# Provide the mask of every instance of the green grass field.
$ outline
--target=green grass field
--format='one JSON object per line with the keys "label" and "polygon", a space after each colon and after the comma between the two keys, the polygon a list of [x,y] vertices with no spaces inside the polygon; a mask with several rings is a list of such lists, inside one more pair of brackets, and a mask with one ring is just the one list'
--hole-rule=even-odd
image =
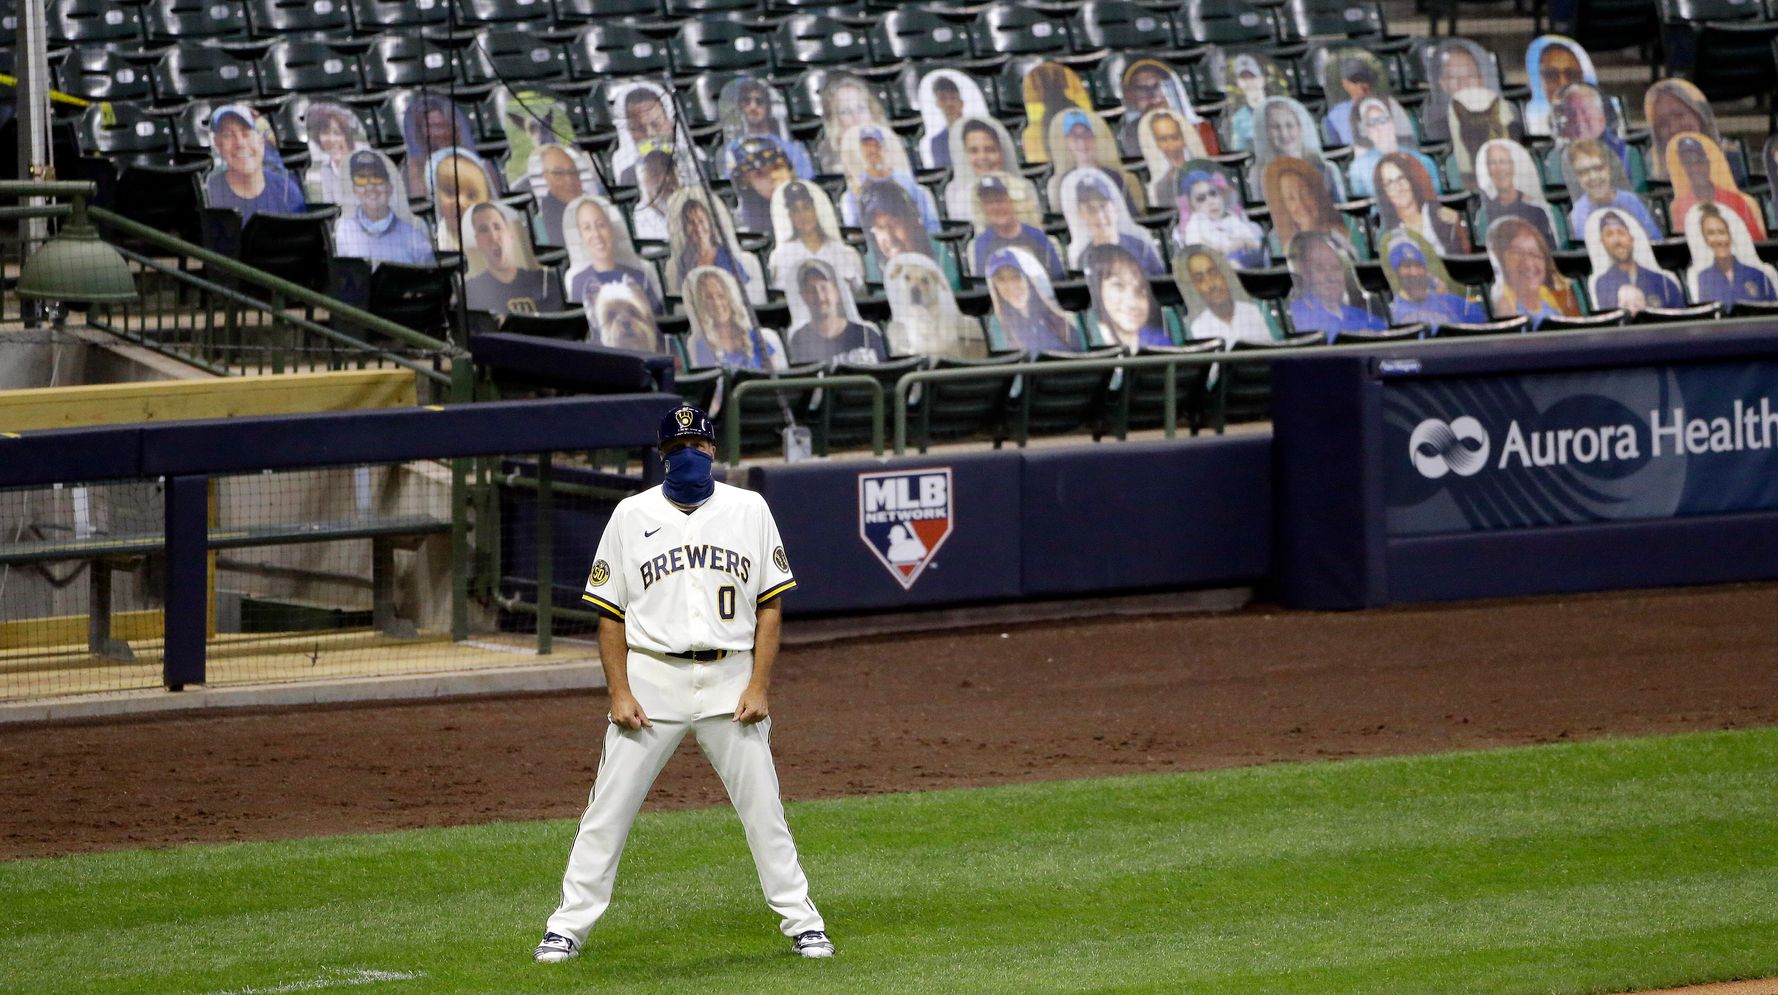
{"label": "green grass field", "polygon": [[825,963],[791,957],[760,897],[737,821],[727,809],[644,815],[629,842],[615,904],[576,962],[536,966],[528,956],[555,901],[571,822],[519,823],[294,842],[196,846],[0,864],[0,989],[7,991],[297,992],[764,991],[925,992],[1141,991],[1227,993],[1531,993],[1617,991],[1778,973],[1778,729],[1392,759],[1308,764],[793,804],[790,818],[840,955]]}

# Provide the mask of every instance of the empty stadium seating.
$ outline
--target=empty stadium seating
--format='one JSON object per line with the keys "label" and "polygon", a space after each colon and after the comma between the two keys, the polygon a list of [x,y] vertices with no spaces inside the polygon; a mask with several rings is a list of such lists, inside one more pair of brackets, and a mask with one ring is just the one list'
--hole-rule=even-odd
{"label": "empty stadium seating", "polygon": [[[1122,75],[1137,58],[1156,58],[1178,73],[1171,108],[1217,141],[1203,153],[1228,174],[1232,210],[1266,233],[1266,263],[1281,268],[1297,225],[1267,193],[1265,165],[1284,154],[1343,178],[1356,149],[1332,144],[1280,147],[1262,117],[1274,99],[1293,98],[1325,142],[1329,114],[1365,86],[1398,108],[1410,127],[1396,139],[1435,163],[1434,189],[1407,208],[1378,196],[1349,202],[1330,189],[1338,248],[1359,264],[1342,304],[1379,317],[1400,290],[1381,248],[1403,226],[1449,260],[1449,292],[1482,304],[1487,322],[1453,322],[1452,335],[1514,329],[1522,315],[1541,328],[1687,319],[1778,302],[1709,300],[1697,283],[1709,261],[1672,206],[1692,188],[1647,179],[1647,161],[1664,154],[1615,99],[1604,133],[1555,111],[1553,135],[1518,134],[1538,173],[1529,203],[1548,210],[1545,288],[1574,307],[1523,305],[1529,284],[1513,288],[1488,224],[1524,207],[1494,199],[1486,164],[1473,159],[1489,121],[1461,118],[1449,141],[1420,144],[1436,78],[1425,42],[1394,34],[1382,4],[1360,0],[895,4],[733,0],[155,0],[143,5],[51,0],[49,30],[56,87],[93,105],[65,109],[86,154],[116,170],[126,213],[172,231],[201,236],[201,172],[218,160],[209,123],[227,105],[253,105],[263,114],[266,144],[293,175],[320,167],[305,116],[318,103],[345,106],[363,125],[362,144],[390,154],[407,179],[406,193],[443,248],[465,250],[454,279],[431,267],[297,267],[289,248],[331,255],[330,219],[356,209],[349,183],[313,217],[280,211],[233,229],[270,269],[314,286],[337,286],[430,328],[461,320],[448,298],[470,278],[505,266],[459,215],[475,198],[499,199],[536,241],[547,228],[570,240],[570,251],[530,259],[560,287],[583,268],[577,230],[551,180],[607,198],[625,224],[648,282],[668,287],[683,233],[664,212],[672,187],[701,186],[738,217],[750,188],[727,173],[744,112],[727,84],[746,74],[772,90],[780,117],[757,133],[806,150],[814,168],[796,167],[840,206],[869,183],[841,131],[867,119],[909,165],[893,177],[914,203],[931,200],[927,254],[955,297],[942,319],[882,308],[878,317],[892,340],[920,321],[938,321],[973,346],[947,353],[914,350],[880,365],[841,361],[832,370],[892,378],[916,368],[1005,362],[1016,346],[997,341],[999,297],[967,249],[986,224],[969,196],[946,196],[970,146],[939,141],[947,167],[931,168],[921,143],[963,116],[993,117],[1013,138],[995,169],[1036,181],[1021,221],[1056,238],[1062,259],[1077,259],[1087,237],[1060,199],[1063,178],[1023,137],[1047,101],[1066,100],[1112,129],[1127,127]],[[1004,378],[927,384],[915,421],[918,439],[1017,439],[1046,432],[1127,432],[1159,424],[1158,392],[1170,375],[1191,426],[1261,413],[1262,368],[1226,366],[1214,385],[1203,365],[1122,377]],[[1685,288],[1685,306],[1626,311],[1590,299],[1588,233],[1570,224],[1586,195],[1564,175],[1566,146],[1597,134],[1627,165],[1613,192],[1640,199],[1658,225],[1655,266]],[[1660,0],[1658,16],[1666,70],[1690,77],[1714,103],[1773,91],[1778,20],[1755,0]],[[768,448],[785,410],[816,427],[820,449],[860,445],[863,390],[779,397],[750,389],[740,417],[749,448]],[[1104,168],[1129,170],[1133,184],[1160,196],[1129,219],[1153,233],[1162,266],[1175,263],[1191,207],[1174,200],[1158,155],[1136,158],[1126,143]],[[655,319],[688,393],[708,402],[767,370],[697,370],[686,299],[665,294]],[[1640,45],[1658,20],[1649,6],[1582,0],[1566,13],[1587,44],[1609,49]],[[889,287],[900,248],[860,216],[841,238],[872,250],[861,297],[907,305],[908,286]],[[1281,270],[1244,273],[1278,343],[1301,344],[1288,302],[1307,285]],[[485,160],[488,186],[435,204],[436,161],[450,147]],[[1183,281],[1159,299],[1170,341],[1141,351],[1197,348],[1186,332],[1204,300]],[[980,100],[959,112],[932,99],[921,81],[935,69],[954,69],[976,84]],[[562,336],[595,320],[579,300],[560,314],[514,314],[509,330]],[[767,230],[723,242],[736,273],[763,270],[782,232]],[[1499,116],[1516,128],[1553,98],[1527,73],[1528,87],[1502,87]],[[1088,351],[1113,345],[1095,338],[1099,304],[1062,292],[1057,305]],[[746,288],[755,320],[784,340],[790,330],[782,294]],[[550,143],[573,144],[593,166],[577,178],[542,160]],[[1729,140],[1722,151],[1746,188],[1757,151]],[[623,99],[644,78],[666,96],[661,112]],[[1068,89],[1039,93],[1026,73],[1059,65]],[[1328,336],[1342,342],[1438,332],[1411,327]],[[1244,91],[1245,54],[1262,70],[1261,91]],[[1750,246],[1736,244],[1742,264],[1763,267]],[[562,116],[546,119],[528,108],[546,103]],[[1350,69],[1357,49],[1374,69]]]}

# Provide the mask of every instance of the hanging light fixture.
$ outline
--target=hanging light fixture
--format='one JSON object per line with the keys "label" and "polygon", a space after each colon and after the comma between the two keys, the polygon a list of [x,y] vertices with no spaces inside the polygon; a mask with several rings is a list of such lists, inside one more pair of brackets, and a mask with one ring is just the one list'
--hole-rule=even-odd
{"label": "hanging light fixture", "polygon": [[[129,267],[116,250],[101,240],[86,218],[85,194],[92,191],[91,184],[48,184],[33,182],[53,178],[54,172],[50,151],[50,88],[47,52],[47,14],[44,0],[24,0],[18,3],[16,45],[18,60],[15,94],[19,132],[17,175],[24,183],[7,183],[8,193],[28,198],[64,193],[72,196],[71,222],[22,263],[16,289],[19,298],[75,304],[116,303],[135,299],[136,293]],[[41,216],[25,215],[19,231],[27,243],[41,236]]]}
{"label": "hanging light fixture", "polygon": [[86,217],[85,196],[73,196],[71,220],[50,240],[23,262],[15,292],[22,299],[56,301],[72,304],[106,304],[133,301],[137,296],[134,278],[127,263],[114,247],[102,240]]}

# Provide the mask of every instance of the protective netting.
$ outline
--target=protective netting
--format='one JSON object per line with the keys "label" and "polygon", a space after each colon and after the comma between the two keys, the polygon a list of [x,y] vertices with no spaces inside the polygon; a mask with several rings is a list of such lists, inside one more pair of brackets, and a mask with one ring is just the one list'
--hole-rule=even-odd
{"label": "protective netting", "polygon": [[164,579],[162,487],[157,482],[127,481],[0,490],[0,699],[151,687],[161,684],[161,640]]}
{"label": "protective netting", "polygon": [[451,478],[448,464],[418,462],[229,476],[212,480],[212,560],[214,583],[209,653],[209,683],[334,677],[433,669],[436,643],[449,640],[451,615]]}
{"label": "protective netting", "polygon": [[[209,540],[206,575],[206,685],[363,678],[586,660],[596,657],[591,620],[573,609],[607,509],[630,487],[622,477],[594,470],[582,457],[554,456],[545,475],[537,455],[457,461],[438,460],[218,476],[207,481]],[[165,555],[163,484],[155,480],[0,490],[0,701],[162,686]],[[539,583],[549,578],[555,611],[548,638],[537,635]],[[453,476],[462,472],[462,531],[453,531]],[[545,488],[550,515],[540,515]]]}

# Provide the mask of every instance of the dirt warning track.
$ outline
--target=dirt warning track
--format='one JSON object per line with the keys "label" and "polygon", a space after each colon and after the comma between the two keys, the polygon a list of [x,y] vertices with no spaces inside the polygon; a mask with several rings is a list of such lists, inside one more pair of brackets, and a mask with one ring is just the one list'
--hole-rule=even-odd
{"label": "dirt warning track", "polygon": [[[1399,754],[1778,723],[1778,585],[1744,585],[1338,614],[1285,613],[1260,606],[1226,614],[1104,619],[863,639],[786,648],[773,683],[774,740],[786,797],[795,799],[1330,758]],[[0,728],[0,778],[10,798],[0,809],[0,859],[188,842],[280,838],[577,815],[585,803],[605,722],[602,691]],[[706,764],[684,758],[670,764],[649,798],[654,809],[724,804],[723,791]]]}

